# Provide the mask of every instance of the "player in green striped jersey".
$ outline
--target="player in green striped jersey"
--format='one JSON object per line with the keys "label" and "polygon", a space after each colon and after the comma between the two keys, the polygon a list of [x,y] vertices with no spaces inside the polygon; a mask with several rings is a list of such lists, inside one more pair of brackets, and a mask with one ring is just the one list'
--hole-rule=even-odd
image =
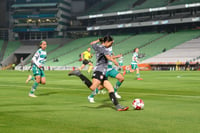
{"label": "player in green striped jersey", "polygon": [[138,58],[139,48],[135,48],[134,51],[132,58],[131,67],[131,68],[130,72],[134,72],[136,69],[136,74],[137,80],[142,80],[144,79],[140,78],[140,74],[138,64],[139,62]]}
{"label": "player in green striped jersey", "polygon": [[27,80],[26,81],[27,84],[30,80],[33,80],[34,82],[30,92],[29,91],[29,96],[32,97],[37,97],[34,93],[36,90],[39,84],[45,84],[46,82],[46,80],[44,72],[44,65],[46,61],[47,55],[46,49],[47,47],[47,42],[43,40],[43,41],[40,42],[40,47],[34,55],[32,59],[33,64],[32,69],[34,77],[33,77],[30,75],[29,75]]}

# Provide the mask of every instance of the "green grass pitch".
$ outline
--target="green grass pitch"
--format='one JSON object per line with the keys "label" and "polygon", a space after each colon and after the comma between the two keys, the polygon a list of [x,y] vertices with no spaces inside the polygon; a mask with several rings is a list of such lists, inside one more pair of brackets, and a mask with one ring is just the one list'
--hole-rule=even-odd
{"label": "green grass pitch", "polygon": [[[180,71],[176,72],[164,71],[145,71],[141,72],[141,77],[145,80],[141,81],[135,80],[135,74],[128,74],[125,76],[125,80],[118,93],[123,97],[119,101],[122,105],[126,105],[130,107],[128,111],[121,112],[117,112],[109,99],[108,94],[101,94],[96,96],[95,99],[96,103],[92,104],[88,102],[87,97],[90,93],[90,90],[76,77],[68,77],[66,71],[46,71],[47,85],[39,85],[39,86],[36,92],[37,98],[31,98],[27,96],[32,85],[32,82],[24,84],[28,74],[32,72],[8,71],[0,71],[0,133],[82,133],[196,133],[200,131],[200,72],[190,71]],[[131,104],[134,98],[139,98],[143,99],[145,106],[144,110],[137,111],[132,109]],[[111,78],[110,81],[114,84],[116,80]]]}

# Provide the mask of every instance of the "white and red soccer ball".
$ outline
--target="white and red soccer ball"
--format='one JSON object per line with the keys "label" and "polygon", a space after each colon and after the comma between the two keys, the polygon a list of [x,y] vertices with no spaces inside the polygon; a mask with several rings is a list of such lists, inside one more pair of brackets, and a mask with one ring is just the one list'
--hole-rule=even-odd
{"label": "white and red soccer ball", "polygon": [[144,109],[144,103],[142,99],[134,99],[132,103],[132,105],[135,110],[139,110]]}

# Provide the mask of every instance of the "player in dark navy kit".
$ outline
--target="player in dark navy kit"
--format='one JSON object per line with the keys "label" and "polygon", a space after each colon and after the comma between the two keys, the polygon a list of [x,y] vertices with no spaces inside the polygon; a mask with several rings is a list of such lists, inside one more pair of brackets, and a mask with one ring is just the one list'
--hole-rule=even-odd
{"label": "player in dark navy kit", "polygon": [[[107,69],[108,65],[108,60],[112,61],[116,66],[119,66],[118,62],[111,57],[107,48],[111,47],[114,41],[112,37],[110,36],[105,36],[105,37],[91,43],[92,47],[95,51],[96,55],[96,60],[97,58],[96,65],[92,78],[92,82],[86,77],[78,70],[72,71],[69,74],[69,76],[74,75],[79,77],[87,86],[90,90],[94,91],[100,85],[102,85],[108,90],[110,98],[113,103],[118,111],[124,111],[128,110],[129,107],[125,107],[120,105],[114,93],[114,89],[112,85],[108,80],[106,76]],[[101,41],[103,43],[99,44],[97,44]]]}

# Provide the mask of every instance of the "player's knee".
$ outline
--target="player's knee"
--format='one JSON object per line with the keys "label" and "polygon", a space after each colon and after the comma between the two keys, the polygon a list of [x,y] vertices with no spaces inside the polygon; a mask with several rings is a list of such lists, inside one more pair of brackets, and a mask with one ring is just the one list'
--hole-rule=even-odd
{"label": "player's knee", "polygon": [[46,83],[46,81],[41,81],[41,84],[45,85]]}
{"label": "player's knee", "polygon": [[119,82],[123,82],[124,81],[124,77],[120,77]]}

